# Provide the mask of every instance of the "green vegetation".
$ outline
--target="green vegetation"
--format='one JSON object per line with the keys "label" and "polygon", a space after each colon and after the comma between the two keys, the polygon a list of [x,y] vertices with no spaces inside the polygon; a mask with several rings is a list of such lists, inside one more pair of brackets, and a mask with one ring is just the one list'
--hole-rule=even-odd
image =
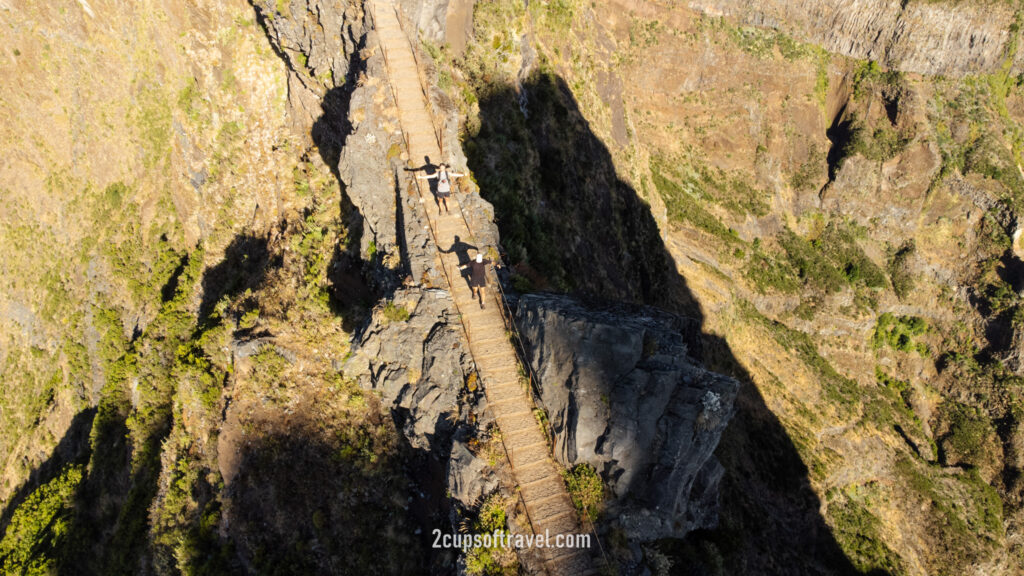
{"label": "green vegetation", "polygon": [[815,145],[812,144],[809,149],[805,160],[790,177],[790,184],[793,189],[800,191],[812,189],[814,185],[819,184],[819,178],[822,174],[822,160]]}
{"label": "green vegetation", "polygon": [[739,48],[746,53],[759,58],[769,58],[773,56],[776,46],[785,60],[794,60],[806,56],[809,52],[806,46],[797,42],[786,34],[774,30],[756,27],[734,27],[727,24],[723,20],[719,20],[719,25],[724,27],[730,40]]}
{"label": "green vegetation", "polygon": [[883,313],[878,319],[871,339],[872,347],[876,350],[887,347],[904,352],[915,352],[922,356],[926,356],[930,353],[928,346],[920,342],[915,342],[915,338],[923,335],[929,331],[928,323],[922,318],[914,316],[895,316],[890,313]]}
{"label": "green vegetation", "polygon": [[774,256],[765,250],[760,239],[756,239],[752,245],[752,254],[743,273],[759,292],[764,293],[772,290],[784,293],[791,293],[799,290],[802,284],[797,274],[788,263]]}
{"label": "green vegetation", "polygon": [[[518,573],[518,563],[514,550],[503,548],[492,543],[489,547],[483,546],[470,548],[466,553],[466,573],[472,576],[513,576]],[[505,503],[499,495],[495,494],[487,498],[481,505],[476,518],[470,525],[467,533],[484,535],[491,534],[504,534],[508,532]]]}
{"label": "green vegetation", "polygon": [[152,168],[166,160],[170,152],[171,122],[171,110],[170,103],[174,100],[163,92],[158,81],[144,78],[137,81],[136,107],[132,109],[133,120],[139,131],[142,148],[144,152],[143,164],[147,169]]}
{"label": "green vegetation", "polygon": [[795,353],[802,362],[817,375],[828,402],[841,412],[852,413],[859,403],[858,387],[855,381],[840,374],[834,368],[818,351],[810,336],[802,332],[793,329],[780,322],[769,319],[762,315],[748,302],[743,301],[740,306],[740,310],[744,317],[755,322],[763,327],[779,345]]}
{"label": "green vegetation", "polygon": [[576,465],[570,469],[562,470],[562,475],[571,498],[578,514],[591,522],[595,521],[600,513],[604,500],[604,485],[597,471],[590,464],[582,463]]}
{"label": "green vegetation", "polygon": [[1008,280],[1010,273],[1006,270],[1001,258],[993,257],[980,263],[978,276],[976,283],[983,307],[990,316],[1006,316],[1015,321],[1024,321],[1024,304],[1021,297]]}
{"label": "green vegetation", "polygon": [[877,571],[894,576],[907,573],[900,558],[886,543],[882,535],[882,524],[869,508],[871,504],[870,488],[853,486],[842,491],[834,490],[829,493],[828,516],[833,526],[833,534],[837,542],[856,569],[861,573],[873,573]]}
{"label": "green vegetation", "polygon": [[648,48],[657,44],[659,35],[664,28],[658,20],[645,21],[639,18],[633,18],[630,23],[629,33],[630,47],[635,48]]}
{"label": "green vegetation", "polygon": [[183,574],[193,576],[211,576],[230,572],[230,546],[220,542],[217,529],[220,520],[222,504],[218,498],[205,494],[194,492],[197,487],[209,489],[208,478],[215,475],[200,463],[195,456],[188,454],[188,446],[183,436],[177,441],[181,443],[178,460],[174,462],[169,485],[160,506],[153,528],[155,545],[171,551],[177,568]]}
{"label": "green vegetation", "polygon": [[922,424],[920,420],[912,410],[911,398],[912,390],[908,382],[893,377],[884,372],[881,367],[875,366],[876,380],[887,389],[898,397],[897,408],[907,417],[915,421],[918,426]]}
{"label": "green vegetation", "polygon": [[850,137],[839,156],[844,157],[859,154],[871,161],[883,162],[895,157],[903,151],[913,138],[913,135],[884,124],[873,128],[857,117],[852,117],[851,122],[851,128]]}
{"label": "green vegetation", "polygon": [[873,422],[881,428],[892,428],[902,435],[920,455],[930,461],[934,459],[939,452],[935,441],[925,433],[925,425],[913,409],[912,400],[913,390],[909,382],[897,378],[886,373],[880,366],[875,366],[876,381],[882,386],[879,394],[870,396],[864,401],[863,419]]}
{"label": "green vegetation", "polygon": [[[979,174],[1001,184],[999,194],[1003,209],[1020,210],[1024,207],[1024,178],[1016,167],[1024,157],[1024,129],[1007,110],[1007,101],[1021,84],[1021,78],[1008,73],[1012,57],[1004,60],[1003,68],[995,74],[966,77],[958,81],[938,83],[929,105],[929,119],[933,123],[943,162],[936,181],[940,183],[951,174]],[[1016,50],[1016,36],[1009,43],[1012,50]]]}
{"label": "green vegetation", "polygon": [[1002,502],[997,492],[982,481],[975,471],[957,475],[907,458],[902,458],[896,461],[897,472],[909,490],[910,506],[916,507],[915,501],[924,503],[927,515],[924,521],[936,537],[934,565],[929,567],[932,571],[948,574],[956,573],[983,555],[995,543],[1003,538],[1003,513]]}
{"label": "green vegetation", "polygon": [[326,286],[327,269],[329,262],[329,250],[332,244],[328,240],[331,231],[328,227],[319,225],[315,220],[314,215],[310,215],[305,221],[302,234],[293,237],[293,246],[303,263],[303,284],[310,298],[320,303],[326,308],[329,302],[329,297]]}
{"label": "green vegetation", "polygon": [[382,309],[382,314],[387,323],[396,322],[404,322],[409,319],[410,315],[409,311],[403,306],[395,305],[393,301],[388,301]]}
{"label": "green vegetation", "polygon": [[[673,202],[710,202],[720,205],[731,213],[741,217],[748,215],[761,216],[768,214],[769,208],[767,201],[768,193],[751,185],[744,175],[738,173],[730,175],[723,170],[709,167],[697,161],[657,156],[651,160],[649,167],[655,184],[666,203]],[[685,206],[670,207],[670,212],[675,211],[681,220],[687,220],[699,225],[702,220],[688,218],[689,212]],[[712,223],[711,228],[700,226],[714,233],[716,229]]]}
{"label": "green vegetation", "polygon": [[880,91],[898,87],[904,80],[900,71],[892,70],[883,71],[878,62],[872,60],[860,61],[854,74],[853,83],[854,98],[859,99],[866,96],[872,91]]}
{"label": "green vegetation", "polygon": [[877,289],[885,286],[885,276],[881,269],[866,255],[856,242],[858,231],[851,225],[832,221],[816,239],[808,240],[787,229],[780,233],[777,239],[782,251],[774,254],[765,251],[760,242],[755,242],[753,254],[745,273],[759,291],[776,290],[782,292],[794,292],[800,285],[827,293],[837,292],[849,286]]}
{"label": "green vegetation", "polygon": [[894,252],[888,262],[887,269],[892,286],[897,297],[901,300],[905,299],[914,288],[915,277],[910,263],[916,251],[916,245],[913,239],[907,241],[896,250]]}
{"label": "green vegetation", "polygon": [[718,217],[714,216],[703,207],[700,200],[704,196],[703,188],[696,179],[690,179],[686,181],[685,187],[666,177],[659,171],[664,167],[652,165],[651,169],[653,181],[667,208],[669,217],[673,221],[681,223],[689,223],[728,243],[734,243],[739,242],[739,238],[733,230],[725,226]]}
{"label": "green vegetation", "polygon": [[570,28],[574,16],[575,8],[572,0],[549,0],[546,2],[538,3],[546,29],[555,32],[567,32]]}
{"label": "green vegetation", "polygon": [[178,108],[184,112],[191,122],[197,123],[200,119],[202,112],[201,106],[203,102],[201,94],[196,80],[192,78],[178,94]]}
{"label": "green vegetation", "polygon": [[82,468],[78,466],[69,466],[53,479],[35,490],[15,510],[0,543],[0,572],[10,575],[43,576],[56,573],[59,558],[63,557],[63,549],[70,532],[74,498],[83,477]]}
{"label": "green vegetation", "polygon": [[950,465],[957,464],[975,466],[991,461],[993,451],[998,450],[998,440],[995,429],[988,415],[979,409],[949,399],[942,407],[942,414],[948,425],[948,431],[941,441],[943,449],[943,459]]}

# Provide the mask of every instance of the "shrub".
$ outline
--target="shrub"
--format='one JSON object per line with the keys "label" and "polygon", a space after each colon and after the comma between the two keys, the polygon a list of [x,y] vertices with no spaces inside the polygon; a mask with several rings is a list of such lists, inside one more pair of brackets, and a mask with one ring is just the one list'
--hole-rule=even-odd
{"label": "shrub", "polygon": [[995,436],[995,431],[988,415],[973,407],[948,400],[943,409],[943,413],[949,424],[949,430],[942,441],[944,452],[943,458],[949,464],[963,464],[975,466],[992,459],[991,452],[995,448],[995,444],[992,440]]}
{"label": "shrub", "polygon": [[810,336],[803,332],[791,328],[780,322],[769,319],[762,315],[748,302],[742,301],[740,307],[743,315],[763,326],[777,343],[786,349],[795,353],[802,363],[817,374],[827,399],[836,406],[838,410],[849,412],[859,403],[858,387],[855,381],[840,374],[819,352]]}
{"label": "shrub", "polygon": [[896,462],[896,470],[899,476],[918,500],[925,504],[921,509],[927,511],[922,520],[935,535],[934,547],[943,566],[942,573],[955,573],[973,562],[995,541],[1003,536],[1003,513],[1002,502],[994,489],[983,482],[974,470],[964,474],[952,474],[937,466],[925,465],[904,456]]}
{"label": "shrub", "polygon": [[406,321],[410,318],[410,314],[408,310],[402,306],[395,305],[393,301],[388,301],[382,309],[382,314],[386,322],[386,323],[397,322],[402,322]]}
{"label": "shrub", "polygon": [[573,503],[581,517],[585,518],[592,522],[596,520],[604,500],[604,485],[595,468],[587,463],[577,465],[570,469],[562,471],[563,478]]}
{"label": "shrub", "polygon": [[915,337],[925,334],[929,328],[927,323],[923,318],[915,316],[895,316],[890,313],[883,313],[878,319],[871,339],[872,347],[876,350],[886,346],[902,352],[915,352],[924,357],[930,352],[926,344],[913,341]]}
{"label": "shrub", "polygon": [[[466,553],[466,573],[472,576],[481,576],[514,575],[518,573],[517,557],[514,550],[501,547],[495,544],[489,547],[472,547]],[[480,507],[477,517],[470,527],[470,532],[474,534],[503,534],[507,532],[507,517],[505,507],[505,503],[497,493],[486,499]]]}
{"label": "shrub", "polygon": [[676,222],[687,222],[729,243],[735,243],[740,241],[735,232],[723,224],[720,220],[705,209],[701,204],[701,198],[703,194],[703,186],[697,181],[693,179],[686,179],[683,185],[668,177],[655,165],[651,166],[652,179],[666,206],[669,219]]}
{"label": "shrub", "polygon": [[72,466],[64,469],[61,474],[33,491],[14,511],[0,543],[0,571],[4,574],[36,574],[40,575],[56,573],[65,541],[71,529],[73,499],[82,479],[82,467]]}
{"label": "shrub", "polygon": [[790,185],[795,190],[806,190],[810,189],[819,182],[819,176],[821,175],[820,162],[816,146],[812,145],[810,148],[806,159],[790,177]]}
{"label": "shrub", "polygon": [[902,245],[892,256],[887,266],[890,279],[895,293],[898,298],[902,300],[913,290],[915,279],[910,266],[910,261],[916,250],[916,245],[913,240],[909,240]]}
{"label": "shrub", "polygon": [[865,124],[859,121],[854,121],[853,127],[850,139],[843,151],[843,156],[859,154],[872,161],[883,162],[895,157],[903,151],[912,138],[908,135],[889,126],[881,126],[873,130]]}
{"label": "shrub", "polygon": [[841,271],[826,258],[819,242],[810,242],[791,231],[787,229],[780,236],[779,241],[785,251],[787,259],[805,284],[819,288],[828,293],[839,291],[846,283],[846,279]]}
{"label": "shrub", "polygon": [[758,241],[753,245],[753,252],[743,274],[753,282],[755,288],[762,293],[774,290],[785,293],[795,292],[800,289],[801,283],[796,272],[787,261],[777,259],[762,250]]}
{"label": "shrub", "polygon": [[881,523],[865,504],[844,494],[832,496],[836,499],[828,505],[828,515],[833,525],[833,532],[837,542],[856,569],[862,573],[873,573],[877,572],[894,575],[905,574],[901,559],[884,541],[881,534]]}

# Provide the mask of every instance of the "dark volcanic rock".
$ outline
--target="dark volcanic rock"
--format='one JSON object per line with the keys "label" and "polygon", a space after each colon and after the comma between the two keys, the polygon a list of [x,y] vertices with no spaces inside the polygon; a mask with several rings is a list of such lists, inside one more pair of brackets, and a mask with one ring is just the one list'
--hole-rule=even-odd
{"label": "dark volcanic rock", "polygon": [[707,371],[699,365],[699,332],[695,322],[651,308],[628,310],[623,307],[593,310],[563,296],[527,295],[518,300],[517,321],[527,343],[529,359],[540,380],[540,402],[547,411],[555,433],[555,457],[566,466],[589,462],[599,471],[615,496],[611,511],[631,537],[646,540],[669,536],[679,537],[696,528],[713,526],[717,521],[717,485],[723,470],[712,455],[731,416],[738,385],[734,379]]}
{"label": "dark volcanic rock", "polygon": [[382,305],[376,310],[370,324],[353,347],[354,351],[343,367],[343,373],[365,387],[379,391],[383,401],[399,413],[405,436],[414,448],[447,450],[446,443],[434,441],[450,435],[458,413],[458,395],[463,383],[463,373],[469,362],[468,350],[463,347],[457,319],[451,312],[451,298],[445,290],[409,288],[395,292],[391,306],[410,312],[407,320],[389,318]]}

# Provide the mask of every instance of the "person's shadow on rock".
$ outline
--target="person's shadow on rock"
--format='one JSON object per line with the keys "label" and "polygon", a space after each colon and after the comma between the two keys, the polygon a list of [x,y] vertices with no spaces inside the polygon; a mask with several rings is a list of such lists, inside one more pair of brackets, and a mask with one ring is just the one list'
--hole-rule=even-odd
{"label": "person's shadow on rock", "polygon": [[[468,266],[471,260],[469,252],[471,250],[479,251],[479,248],[475,246],[462,241],[460,237],[456,235],[451,246],[447,250],[439,247],[439,251],[446,254],[453,253],[456,255],[459,267]],[[468,268],[462,271],[462,276],[466,278]]]}

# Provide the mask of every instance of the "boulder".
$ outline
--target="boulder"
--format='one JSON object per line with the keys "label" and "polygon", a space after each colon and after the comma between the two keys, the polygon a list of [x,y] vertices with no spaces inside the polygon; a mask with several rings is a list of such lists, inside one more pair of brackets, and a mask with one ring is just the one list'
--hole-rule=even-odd
{"label": "boulder", "polygon": [[447,470],[447,485],[451,497],[467,508],[474,508],[488,495],[497,489],[499,483],[492,467],[482,458],[473,453],[465,442],[457,439],[453,444]]}
{"label": "boulder", "polygon": [[[366,388],[378,391],[383,402],[390,406],[396,422],[411,446],[416,449],[436,451],[439,459],[448,452],[447,439],[451,436],[459,411],[459,392],[463,386],[463,372],[468,369],[469,357],[462,341],[458,320],[451,311],[453,307],[449,294],[443,290],[412,287],[395,291],[389,309],[383,304],[377,307],[370,322],[353,347],[353,353],[342,367],[343,374]],[[394,312],[402,310],[408,313],[408,319]]]}
{"label": "boulder", "polygon": [[734,411],[734,402],[739,385],[734,379],[708,371],[699,364],[700,348],[698,323],[652,308],[633,308],[622,305],[591,309],[566,296],[528,295],[520,298],[516,306],[516,321],[526,343],[529,362],[538,377],[539,402],[547,412],[555,435],[554,457],[567,468],[585,462],[597,468],[613,497],[608,506],[630,537],[645,541],[665,537],[681,537],[695,528],[713,527],[717,520],[717,487],[723,470],[712,454]]}

